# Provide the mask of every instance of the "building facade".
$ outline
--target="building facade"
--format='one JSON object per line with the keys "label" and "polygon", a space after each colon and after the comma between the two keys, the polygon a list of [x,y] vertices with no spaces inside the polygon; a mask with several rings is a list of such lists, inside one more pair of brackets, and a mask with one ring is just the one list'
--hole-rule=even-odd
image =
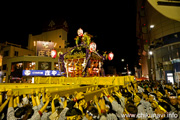
{"label": "building facade", "polygon": [[2,59],[1,72],[1,82],[6,80],[10,74],[11,73],[7,72],[11,70],[11,68],[8,63],[8,60],[14,58],[21,56],[27,55],[28,56],[33,56],[35,55],[35,51],[32,51],[27,49],[21,48],[21,45],[18,45],[11,43],[6,42],[2,44],[1,54],[2,56],[1,61]]}
{"label": "building facade", "polygon": [[[2,56],[0,60],[2,60],[1,64],[1,74],[2,72],[1,78],[1,82],[18,82],[22,81],[23,83],[23,79],[30,80],[32,79],[32,76],[23,76],[23,70],[58,70],[58,56],[59,52],[65,53],[66,52],[70,49],[66,47],[68,27],[66,21],[61,21],[58,23],[59,21],[55,21],[51,20],[43,29],[43,33],[36,35],[29,34],[28,45],[27,49],[22,48],[21,45],[18,45],[6,42],[4,46],[4,43],[1,48],[1,56]],[[56,53],[55,57],[52,58],[51,52],[53,51],[57,52]]]}
{"label": "building facade", "polygon": [[[137,24],[136,22],[137,30],[137,34],[136,34],[138,41],[139,49],[138,53],[140,57],[139,65],[140,64],[141,65],[141,69],[142,75],[143,76],[149,77],[149,79],[156,80],[165,80],[168,82],[172,82],[172,83],[176,82],[179,83],[179,78],[180,80],[179,73],[179,61],[180,57],[179,55],[180,45],[179,47],[180,41],[180,21],[178,15],[179,15],[177,10],[180,10],[178,5],[179,5],[178,1],[177,0],[177,4],[168,3],[173,1],[160,1],[156,0],[156,4],[152,3],[153,0],[152,1],[146,0],[140,0],[137,4]],[[165,7],[167,12],[162,11],[160,8],[164,9]],[[163,2],[163,4],[161,3],[159,2]],[[171,15],[173,14],[174,16]]]}
{"label": "building facade", "polygon": [[43,32],[41,34],[35,35],[29,34],[28,43],[28,49],[31,50],[36,51],[37,45],[37,41],[41,41],[52,42],[54,43],[54,49],[59,50],[64,50],[65,47],[66,49],[67,36],[68,30],[68,26],[66,21],[63,21],[63,23],[60,19],[59,21],[55,20],[56,21],[51,20],[51,21],[48,22],[50,23],[45,23],[44,25]]}

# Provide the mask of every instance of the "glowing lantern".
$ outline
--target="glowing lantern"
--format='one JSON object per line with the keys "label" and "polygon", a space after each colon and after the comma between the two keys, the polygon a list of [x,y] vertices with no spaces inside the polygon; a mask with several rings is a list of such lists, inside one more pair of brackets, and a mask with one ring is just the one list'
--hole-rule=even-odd
{"label": "glowing lantern", "polygon": [[78,36],[83,36],[83,29],[79,28],[77,31]]}
{"label": "glowing lantern", "polygon": [[73,67],[68,67],[68,71],[69,73],[73,73],[73,69],[74,71]]}
{"label": "glowing lantern", "polygon": [[57,53],[56,50],[51,50],[51,56],[52,58],[56,58]]}
{"label": "glowing lantern", "polygon": [[114,55],[112,52],[108,54],[108,59],[111,60],[113,59]]}
{"label": "glowing lantern", "polygon": [[91,44],[90,42],[90,48],[89,46],[90,52],[95,52],[96,50],[96,43],[92,42]]}

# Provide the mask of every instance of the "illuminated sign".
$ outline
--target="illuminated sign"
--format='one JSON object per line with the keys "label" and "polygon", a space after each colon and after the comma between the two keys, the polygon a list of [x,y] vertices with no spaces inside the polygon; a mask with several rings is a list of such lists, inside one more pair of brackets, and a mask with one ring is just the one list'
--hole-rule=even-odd
{"label": "illuminated sign", "polygon": [[62,74],[65,72],[61,72],[61,74],[60,74],[59,70],[23,70],[22,75],[25,76],[62,76]]}
{"label": "illuminated sign", "polygon": [[52,42],[41,41],[37,41],[36,51],[37,55],[38,56],[47,57],[51,57],[51,50],[55,49],[54,48],[54,43]]}

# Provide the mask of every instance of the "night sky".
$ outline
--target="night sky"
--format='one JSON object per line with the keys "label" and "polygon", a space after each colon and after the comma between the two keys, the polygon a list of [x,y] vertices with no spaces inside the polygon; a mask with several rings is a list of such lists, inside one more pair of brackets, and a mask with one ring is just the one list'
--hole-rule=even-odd
{"label": "night sky", "polygon": [[28,34],[40,34],[42,30],[42,25],[44,21],[50,20],[56,18],[61,18],[66,20],[68,24],[69,29],[68,34],[68,42],[70,42],[70,47],[74,46],[75,44],[74,38],[76,37],[78,28],[82,28],[86,32],[94,36],[92,39],[97,45],[97,48],[101,54],[103,50],[104,51],[113,52],[114,54],[114,60],[105,62],[106,65],[111,65],[116,67],[118,71],[122,71],[121,70],[125,64],[121,62],[121,58],[125,58],[125,60],[129,65],[129,69],[133,70],[137,55],[136,34],[136,6],[135,1],[129,2],[130,1],[113,2],[107,1],[105,4],[103,0],[103,3],[92,3],[88,2],[83,4],[72,3],[69,5],[66,3],[56,3],[50,2],[46,5],[39,5],[35,4],[29,5],[21,3],[21,5],[8,4],[4,6],[2,11],[2,8],[0,13],[1,19],[1,38],[0,42],[4,42],[6,41],[18,44],[20,44],[25,47],[27,46]]}

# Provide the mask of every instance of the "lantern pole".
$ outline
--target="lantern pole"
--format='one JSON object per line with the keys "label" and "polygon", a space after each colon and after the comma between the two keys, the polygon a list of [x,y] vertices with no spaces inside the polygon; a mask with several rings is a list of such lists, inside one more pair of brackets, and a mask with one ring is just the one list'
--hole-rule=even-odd
{"label": "lantern pole", "polygon": [[129,75],[128,63],[127,66],[127,75]]}

